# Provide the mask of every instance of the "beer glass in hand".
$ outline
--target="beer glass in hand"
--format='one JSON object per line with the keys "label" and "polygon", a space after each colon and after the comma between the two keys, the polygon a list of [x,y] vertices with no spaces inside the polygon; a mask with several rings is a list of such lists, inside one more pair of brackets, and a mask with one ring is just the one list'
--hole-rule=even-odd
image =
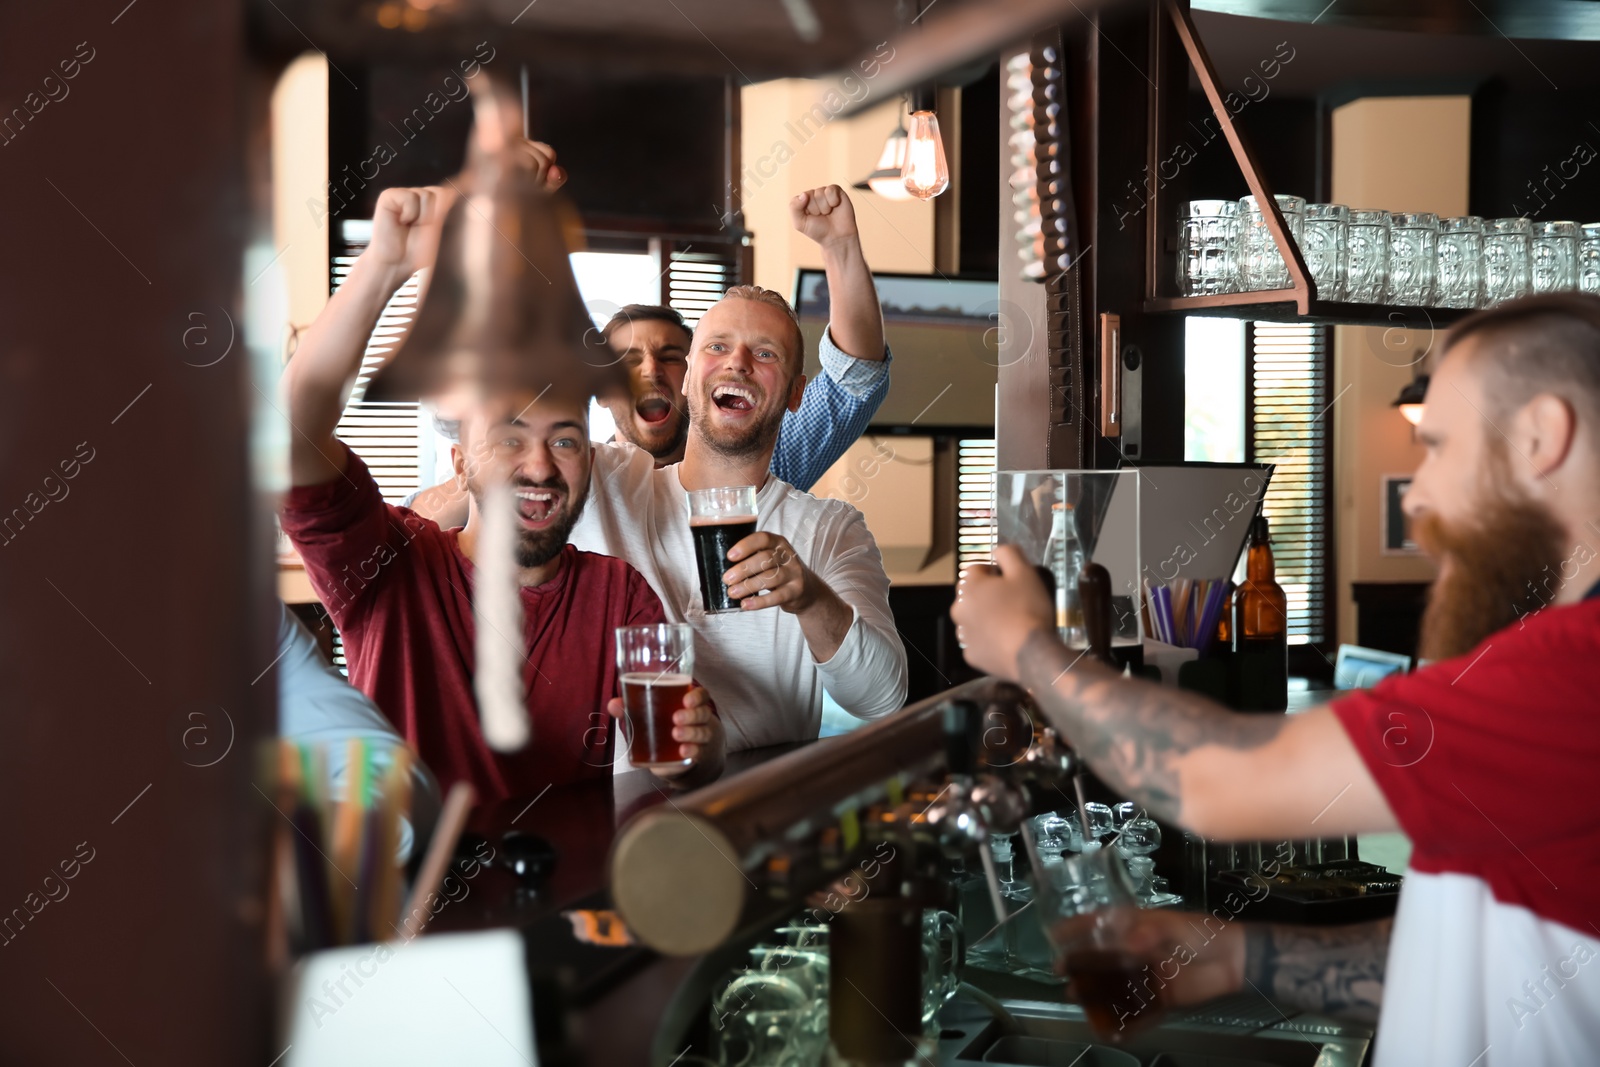
{"label": "beer glass in hand", "polygon": [[755,532],[757,518],[756,489],[753,485],[694,490],[689,492],[690,523],[698,568],[704,609],[709,613],[740,611],[740,602],[730,597],[722,577],[731,565],[726,554],[736,543]]}
{"label": "beer glass in hand", "polygon": [[1058,860],[1046,863],[1039,873],[1036,897],[1046,932],[1058,955],[1057,969],[1069,979],[1068,994],[1080,1002],[1097,1039],[1117,1043],[1158,1020],[1166,1008],[1161,998],[1161,982],[1146,965],[1148,961],[1124,946],[1129,915],[1136,915],[1134,890],[1121,857],[1110,847],[1093,847],[1077,855],[1065,854]]}
{"label": "beer glass in hand", "polygon": [[626,731],[630,746],[630,764],[657,773],[684,767],[690,762],[681,757],[679,745],[673,738],[673,714],[682,709],[685,696],[693,686],[693,629],[688,623],[665,623],[616,628],[618,664]]}

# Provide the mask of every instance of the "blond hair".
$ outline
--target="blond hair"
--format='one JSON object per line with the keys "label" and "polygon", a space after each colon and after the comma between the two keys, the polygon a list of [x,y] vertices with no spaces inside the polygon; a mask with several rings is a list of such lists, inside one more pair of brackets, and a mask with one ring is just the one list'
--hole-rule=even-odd
{"label": "blond hair", "polygon": [[736,285],[727,289],[721,299],[742,299],[763,303],[778,308],[783,311],[792,325],[792,338],[795,354],[794,372],[798,374],[804,365],[805,351],[804,339],[801,332],[797,313],[787,300],[778,292],[755,285]]}

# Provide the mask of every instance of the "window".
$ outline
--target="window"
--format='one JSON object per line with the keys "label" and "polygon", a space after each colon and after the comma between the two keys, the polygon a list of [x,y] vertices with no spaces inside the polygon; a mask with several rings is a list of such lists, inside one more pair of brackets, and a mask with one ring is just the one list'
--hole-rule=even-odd
{"label": "window", "polygon": [[1184,461],[1239,462],[1245,461],[1245,324],[1242,320],[1194,316],[1186,320]]}
{"label": "window", "polygon": [[1250,328],[1249,459],[1276,466],[1262,509],[1271,526],[1277,579],[1288,600],[1288,639],[1291,644],[1314,644],[1327,640],[1332,632],[1330,588],[1331,478],[1331,434],[1328,418],[1331,366],[1327,328],[1311,324],[1259,322]]}

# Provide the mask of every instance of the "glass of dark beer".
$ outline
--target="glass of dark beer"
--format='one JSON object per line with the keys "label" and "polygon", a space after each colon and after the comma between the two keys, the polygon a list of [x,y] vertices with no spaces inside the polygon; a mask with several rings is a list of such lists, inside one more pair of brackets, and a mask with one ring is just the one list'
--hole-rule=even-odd
{"label": "glass of dark beer", "polygon": [[1066,853],[1048,862],[1036,873],[1036,895],[1041,919],[1069,983],[1068,991],[1082,1006],[1097,1040],[1118,1043],[1159,1020],[1165,1009],[1161,993],[1163,983],[1147,960],[1123,947],[1130,917],[1137,914],[1134,888],[1123,859],[1114,848],[1096,846],[1077,854]]}
{"label": "glass of dark beer", "polygon": [[740,611],[740,601],[729,596],[722,577],[730,566],[727,551],[739,541],[755,532],[757,517],[755,486],[737,486],[689,491],[690,523],[699,574],[704,610],[709,613]]}
{"label": "glass of dark beer", "polygon": [[689,763],[681,755],[678,743],[672,739],[674,713],[681,709],[686,694],[693,685],[693,629],[688,623],[666,623],[616,628],[618,665],[624,711],[624,726],[629,744],[630,764],[655,772],[679,768]]}

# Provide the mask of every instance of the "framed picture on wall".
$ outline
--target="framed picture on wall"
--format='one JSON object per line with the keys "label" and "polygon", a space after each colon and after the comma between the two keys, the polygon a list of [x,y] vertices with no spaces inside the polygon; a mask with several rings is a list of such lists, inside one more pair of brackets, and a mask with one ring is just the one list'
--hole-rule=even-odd
{"label": "framed picture on wall", "polygon": [[1391,556],[1413,556],[1422,554],[1412,535],[1411,524],[1403,509],[1402,503],[1404,495],[1411,483],[1412,475],[1385,475],[1381,477],[1382,495],[1380,518],[1382,537],[1381,554]]}

